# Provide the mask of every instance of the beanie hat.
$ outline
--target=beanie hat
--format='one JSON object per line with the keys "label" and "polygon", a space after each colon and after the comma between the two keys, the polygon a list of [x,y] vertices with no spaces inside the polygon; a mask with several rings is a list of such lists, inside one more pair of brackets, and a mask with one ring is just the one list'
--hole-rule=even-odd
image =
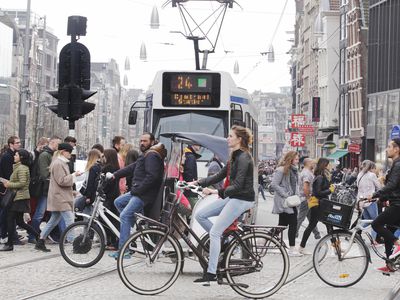
{"label": "beanie hat", "polygon": [[73,149],[73,147],[68,143],[60,143],[58,146],[58,150],[61,151],[63,150],[68,152],[71,153],[72,153]]}

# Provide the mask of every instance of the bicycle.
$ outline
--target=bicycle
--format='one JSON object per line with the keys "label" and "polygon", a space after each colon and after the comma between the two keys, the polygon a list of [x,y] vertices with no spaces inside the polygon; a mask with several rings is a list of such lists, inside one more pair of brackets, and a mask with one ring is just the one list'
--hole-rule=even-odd
{"label": "bicycle", "polygon": [[[117,263],[119,276],[125,285],[135,293],[143,295],[154,295],[164,292],[173,285],[181,272],[184,262],[182,247],[175,236],[181,237],[198,258],[204,270],[208,264],[208,259],[206,255],[208,249],[203,240],[199,238],[176,211],[185,188],[197,193],[201,191],[200,187],[177,181],[176,187],[181,190],[180,196],[170,193],[162,212],[162,223],[136,213],[139,230],[128,239],[120,250]],[[281,241],[283,230],[287,227],[281,226],[261,226],[240,224],[241,230],[234,230],[229,232],[229,242],[221,256],[217,272],[218,284],[228,285],[240,295],[251,298],[262,298],[270,296],[279,290],[286,281],[289,271],[289,259],[284,245]],[[192,235],[199,244],[196,248],[185,231]]]}
{"label": "bicycle", "polygon": [[120,234],[118,229],[113,224],[110,219],[111,218],[119,222],[120,218],[102,204],[105,202],[105,194],[103,190],[104,186],[107,182],[106,174],[100,174],[96,194],[95,200],[93,204],[93,209],[91,215],[85,214],[86,213],[75,212],[76,216],[82,217],[86,220],[75,222],[68,226],[61,235],[59,246],[61,254],[65,261],[75,267],[87,268],[92,266],[99,262],[105,252],[107,235],[104,226],[111,230],[111,232],[119,238]]}
{"label": "bicycle", "polygon": [[313,254],[313,262],[314,268],[319,278],[327,284],[334,287],[348,287],[353,285],[360,281],[364,276],[368,268],[368,264],[372,262],[370,252],[365,242],[361,236],[362,232],[366,235],[370,242],[373,250],[379,258],[383,259],[392,271],[396,271],[400,269],[400,256],[394,259],[389,259],[380,253],[373,242],[373,239],[369,232],[370,226],[364,226],[372,224],[373,220],[361,220],[363,208],[359,205],[367,200],[362,199],[357,202],[358,212],[357,218],[350,229],[340,229],[331,231],[318,242]]}

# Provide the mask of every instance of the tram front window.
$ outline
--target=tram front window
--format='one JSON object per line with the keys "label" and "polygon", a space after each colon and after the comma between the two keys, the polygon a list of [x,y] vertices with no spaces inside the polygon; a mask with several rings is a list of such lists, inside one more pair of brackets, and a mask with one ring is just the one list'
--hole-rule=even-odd
{"label": "tram front window", "polygon": [[[186,113],[182,114],[160,117],[157,127],[155,131],[155,136],[159,137],[161,133],[186,132],[192,132],[203,133],[216,136],[225,137],[225,130],[224,121],[222,117],[216,117],[210,116],[194,113]],[[213,153],[206,149],[202,148],[199,154],[203,156],[199,159],[202,161],[207,161],[211,159],[213,155]],[[161,141],[167,146],[169,147],[171,140],[160,137]]]}

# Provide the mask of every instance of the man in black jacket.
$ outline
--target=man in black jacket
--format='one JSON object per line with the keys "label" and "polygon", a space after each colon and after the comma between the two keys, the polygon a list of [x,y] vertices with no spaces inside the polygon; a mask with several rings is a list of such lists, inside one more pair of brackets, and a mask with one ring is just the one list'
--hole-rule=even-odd
{"label": "man in black jacket", "polygon": [[[0,163],[0,177],[9,180],[11,175],[13,171],[14,157],[15,153],[20,149],[21,143],[19,138],[15,136],[9,137],[7,142],[8,148],[1,158]],[[0,239],[5,239],[7,235],[7,226],[6,222],[7,216],[7,209],[0,209]],[[5,192],[5,187],[0,183],[0,192]]]}
{"label": "man in black jacket", "polygon": [[[372,228],[385,239],[385,251],[388,258],[393,259],[400,255],[400,240],[395,237],[394,232],[397,230],[389,225],[400,225],[400,138],[396,138],[389,142],[386,150],[387,154],[387,157],[393,160],[392,166],[389,171],[386,177],[384,186],[373,194],[369,199],[375,198],[379,198],[380,201],[389,201],[389,206],[372,222]],[[377,269],[385,273],[393,272],[388,266],[385,266]]]}
{"label": "man in black jacket", "polygon": [[[142,212],[146,208],[153,205],[157,198],[158,193],[161,186],[164,168],[163,162],[164,158],[162,154],[157,151],[149,149],[155,144],[155,137],[150,133],[143,133],[140,139],[140,149],[142,153],[136,162],[118,171],[113,174],[115,179],[121,178],[133,173],[133,177],[131,191],[117,198],[114,203],[120,214],[120,231],[119,250],[128,238],[130,234],[131,227],[135,225],[135,213]],[[115,258],[119,255],[117,251],[108,255]]]}

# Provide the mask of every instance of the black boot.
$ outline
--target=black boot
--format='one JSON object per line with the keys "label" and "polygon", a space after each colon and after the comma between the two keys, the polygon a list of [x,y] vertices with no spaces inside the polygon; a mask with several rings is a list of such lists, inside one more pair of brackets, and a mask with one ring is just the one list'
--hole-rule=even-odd
{"label": "black boot", "polygon": [[36,244],[35,246],[35,250],[37,250],[45,252],[50,252],[51,250],[46,248],[44,239],[39,239]]}
{"label": "black boot", "polygon": [[4,245],[4,247],[0,249],[0,251],[13,251],[13,245],[9,245],[8,244]]}

